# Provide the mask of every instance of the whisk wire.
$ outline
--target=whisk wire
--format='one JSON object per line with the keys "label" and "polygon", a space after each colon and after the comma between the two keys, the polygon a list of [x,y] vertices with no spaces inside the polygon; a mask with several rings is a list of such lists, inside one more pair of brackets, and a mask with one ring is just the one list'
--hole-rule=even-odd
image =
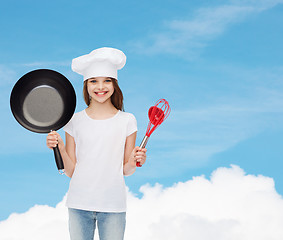
{"label": "whisk wire", "polygon": [[170,112],[170,107],[168,102],[164,99],[159,99],[154,106],[150,108],[149,113],[149,120],[150,120],[147,128],[146,135],[147,136],[149,137],[157,128],[168,116]]}
{"label": "whisk wire", "polygon": [[[149,111],[148,112],[149,122],[145,136],[140,146],[142,148],[144,148],[146,145],[150,136],[155,129],[167,118],[170,113],[171,110],[168,102],[164,99],[159,99],[154,106],[150,107]],[[136,166],[139,167],[143,166],[139,163],[141,162],[136,162]]]}

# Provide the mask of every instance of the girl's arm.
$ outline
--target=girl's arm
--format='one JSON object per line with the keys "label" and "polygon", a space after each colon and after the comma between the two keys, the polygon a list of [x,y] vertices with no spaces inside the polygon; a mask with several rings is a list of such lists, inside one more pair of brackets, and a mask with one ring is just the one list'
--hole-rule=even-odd
{"label": "girl's arm", "polygon": [[141,149],[141,148],[137,146],[135,148],[135,146],[137,131],[126,138],[125,149],[124,157],[124,161],[123,174],[126,176],[132,175],[135,172],[136,168],[136,162],[138,161],[142,164],[144,164],[146,159],[146,152],[147,150],[145,148]]}
{"label": "girl's arm", "polygon": [[47,135],[47,146],[52,149],[54,147],[58,144],[59,149],[63,160],[65,172],[66,175],[71,178],[73,174],[75,168],[76,162],[75,147],[76,149],[74,138],[70,135],[67,133],[65,133],[66,143],[66,147],[61,137],[56,131],[53,131]]}

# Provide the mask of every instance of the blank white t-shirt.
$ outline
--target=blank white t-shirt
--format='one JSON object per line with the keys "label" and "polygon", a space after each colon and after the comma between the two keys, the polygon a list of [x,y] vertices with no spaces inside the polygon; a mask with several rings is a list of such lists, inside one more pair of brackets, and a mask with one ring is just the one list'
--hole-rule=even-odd
{"label": "blank white t-shirt", "polygon": [[74,114],[70,121],[63,129],[74,138],[76,146],[76,155],[77,163],[71,179],[66,204],[67,207],[85,210],[107,212],[126,212],[126,190],[123,172],[124,153],[126,137],[137,131],[137,123],[133,114],[120,111],[113,117],[103,120],[96,120],[89,117],[85,110]]}

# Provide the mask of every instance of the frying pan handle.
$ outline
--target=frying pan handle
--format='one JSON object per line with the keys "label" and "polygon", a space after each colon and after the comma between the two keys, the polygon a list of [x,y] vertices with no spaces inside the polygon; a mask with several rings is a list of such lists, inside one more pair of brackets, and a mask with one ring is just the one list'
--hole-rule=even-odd
{"label": "frying pan handle", "polygon": [[57,146],[53,148],[55,160],[56,164],[60,174],[64,174],[65,170],[64,172],[64,166],[61,155],[59,150],[58,145]]}
{"label": "frying pan handle", "polygon": [[[145,148],[146,145],[149,139],[149,138],[146,134],[142,141],[140,145],[140,148]],[[136,162],[136,166],[138,167],[142,167],[143,166],[139,163],[141,162]]]}

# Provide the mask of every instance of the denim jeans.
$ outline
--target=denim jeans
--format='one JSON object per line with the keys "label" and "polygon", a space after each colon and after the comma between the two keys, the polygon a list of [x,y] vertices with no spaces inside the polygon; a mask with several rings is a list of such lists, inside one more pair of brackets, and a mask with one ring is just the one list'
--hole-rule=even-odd
{"label": "denim jeans", "polygon": [[78,209],[68,208],[69,214],[69,222],[70,240],[94,240],[94,235],[95,229],[97,224],[99,236],[100,240],[124,240],[124,234],[126,222],[126,213],[124,212],[113,213],[107,212],[99,212],[82,210]]}

